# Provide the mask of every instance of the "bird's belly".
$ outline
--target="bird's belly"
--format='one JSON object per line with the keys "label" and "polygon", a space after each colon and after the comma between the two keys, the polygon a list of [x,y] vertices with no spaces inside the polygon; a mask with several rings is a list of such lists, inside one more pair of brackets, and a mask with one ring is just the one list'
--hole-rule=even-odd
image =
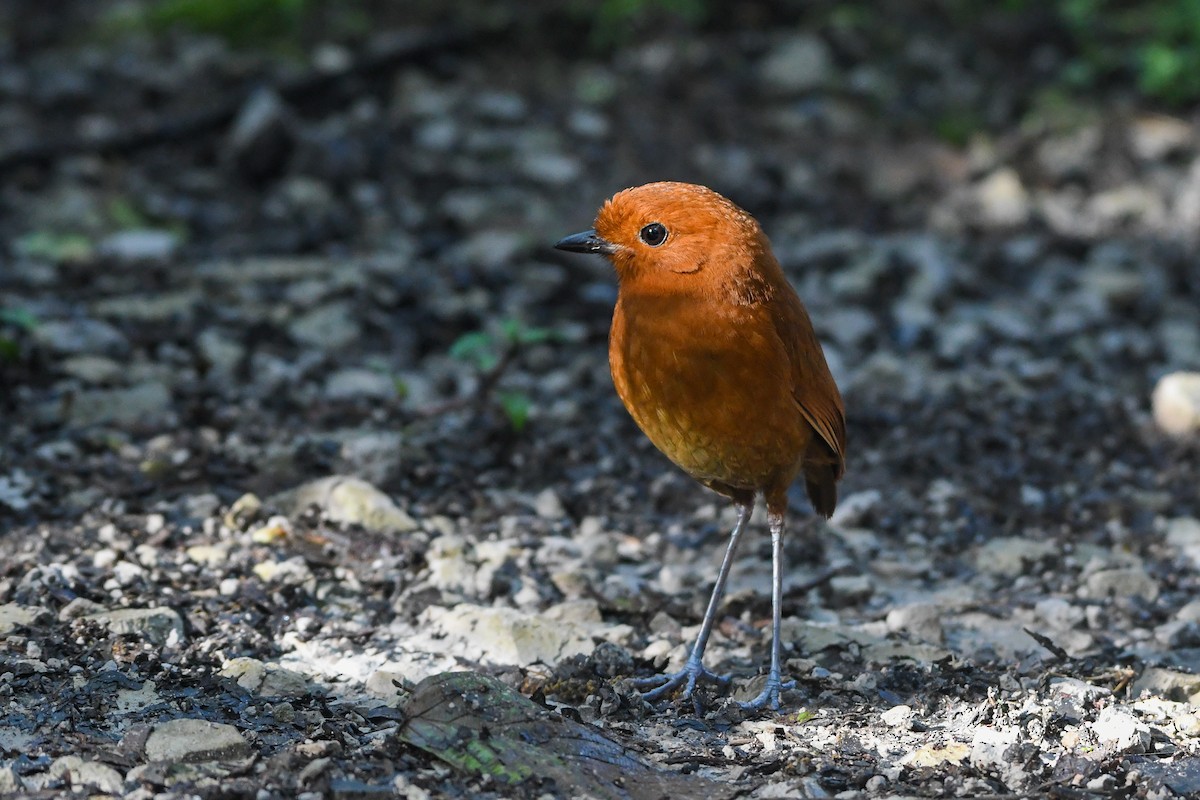
{"label": "bird's belly", "polygon": [[755,374],[755,366],[742,359],[708,351],[691,352],[675,349],[667,353],[644,346],[634,346],[612,365],[616,390],[637,424],[657,448],[691,476],[703,482],[720,482],[737,488],[760,489],[784,476],[789,481],[811,434],[790,397],[782,395],[783,376]]}

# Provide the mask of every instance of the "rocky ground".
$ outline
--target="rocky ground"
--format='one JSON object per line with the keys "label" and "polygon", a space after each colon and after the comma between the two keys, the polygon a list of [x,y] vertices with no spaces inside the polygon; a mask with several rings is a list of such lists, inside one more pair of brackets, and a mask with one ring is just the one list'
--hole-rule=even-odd
{"label": "rocky ground", "polygon": [[[611,51],[572,46],[577,27],[552,44],[526,19],[495,29],[430,22],[312,44],[300,58],[249,54],[199,34],[126,35],[119,46],[45,31],[10,19],[0,64],[0,794],[243,797],[727,796],[1169,798],[1200,794],[1200,446],[1157,429],[1149,398],[1162,374],[1200,368],[1200,130],[1195,117],[1156,113],[1120,91],[1050,103],[1035,82],[1062,64],[1050,43],[1025,63],[1020,30],[983,42],[932,15],[882,55],[856,27],[747,22],[682,38],[667,29]],[[829,525],[812,518],[798,492],[790,520],[785,602],[786,668],[799,681],[780,714],[744,715],[728,700],[754,693],[769,634],[769,547],[759,518],[737,562],[708,661],[735,674],[733,694],[650,708],[624,680],[680,664],[698,625],[732,520],[731,509],[670,466],[638,433],[611,391],[604,346],[615,286],[604,262],[553,252],[552,241],[586,227],[602,199],[623,186],[667,178],[707,183],[756,213],[812,314],[849,408],[849,460],[840,509]],[[519,748],[479,722],[498,713],[593,742],[583,764],[522,774],[529,743],[552,748],[554,736],[525,735]],[[981,127],[962,141],[932,134],[925,120],[974,107]],[[451,669],[479,672],[477,685],[439,684]]]}

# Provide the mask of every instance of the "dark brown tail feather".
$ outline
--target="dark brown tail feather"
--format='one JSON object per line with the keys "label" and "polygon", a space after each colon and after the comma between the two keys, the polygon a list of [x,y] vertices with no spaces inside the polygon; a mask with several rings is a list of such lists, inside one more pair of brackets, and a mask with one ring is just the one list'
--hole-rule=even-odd
{"label": "dark brown tail feather", "polygon": [[837,501],[837,483],[836,479],[837,471],[835,466],[830,464],[819,464],[805,467],[804,472],[807,494],[816,512],[827,519],[831,517],[836,507]]}

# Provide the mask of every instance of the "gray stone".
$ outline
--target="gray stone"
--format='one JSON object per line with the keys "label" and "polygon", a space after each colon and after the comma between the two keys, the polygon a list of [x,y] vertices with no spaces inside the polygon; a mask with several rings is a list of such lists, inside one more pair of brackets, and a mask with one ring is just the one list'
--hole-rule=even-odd
{"label": "gray stone", "polygon": [[196,337],[196,349],[205,362],[208,370],[219,378],[226,379],[232,378],[245,356],[245,348],[238,342],[221,334],[216,328],[207,328]]}
{"label": "gray stone", "polygon": [[353,308],[349,304],[339,302],[318,307],[294,320],[289,328],[290,334],[300,343],[322,351],[338,350],[345,347],[357,339],[362,333]]}
{"label": "gray stone", "polygon": [[1023,574],[1031,566],[1059,552],[1059,546],[1052,540],[1043,540],[1020,537],[1002,537],[991,540],[979,549],[975,559],[977,568],[982,572],[1009,578]]}
{"label": "gray stone", "polygon": [[561,519],[568,514],[560,498],[553,488],[546,488],[535,497],[534,504],[535,511],[540,518],[553,520]]}
{"label": "gray stone", "polygon": [[98,247],[98,253],[102,256],[126,263],[146,263],[163,264],[169,262],[177,253],[180,245],[179,236],[174,231],[157,229],[134,229],[113,233],[101,241]]}
{"label": "gray stone", "polygon": [[281,697],[302,696],[308,694],[310,690],[308,679],[304,675],[276,664],[247,657],[239,657],[228,660],[220,672],[222,676],[234,678],[241,687],[254,694],[267,697]]}
{"label": "gray stone", "polygon": [[90,354],[119,356],[125,354],[129,348],[129,343],[123,334],[113,326],[98,320],[83,318],[79,319],[52,321],[46,321],[33,328],[32,335],[37,343],[60,355]]}
{"label": "gray stone", "polygon": [[1140,696],[1144,692],[1178,702],[1192,702],[1200,699],[1200,676],[1175,670],[1156,667],[1147,667],[1132,686],[1134,697]]}
{"label": "gray stone", "polygon": [[85,384],[92,385],[99,385],[119,383],[127,371],[127,367],[110,358],[98,355],[82,354],[64,359],[59,365],[60,370],[66,374],[79,380]]}
{"label": "gray stone", "polygon": [[886,622],[889,631],[898,632],[906,632],[920,640],[940,645],[944,640],[944,633],[941,618],[949,610],[934,603],[915,603],[894,608],[887,613]]}
{"label": "gray stone", "polygon": [[820,88],[830,82],[833,74],[833,62],[827,45],[819,37],[801,33],[786,39],[778,44],[765,56],[759,66],[760,77],[768,89],[781,94],[799,94]]}
{"label": "gray stone", "polygon": [[397,392],[396,381],[388,375],[372,370],[361,368],[345,368],[333,373],[326,379],[325,393],[331,400],[351,400],[360,398],[380,400],[396,397]]}
{"label": "gray stone", "polygon": [[45,609],[11,603],[0,605],[0,636],[7,635],[20,626],[29,626],[35,624],[38,620],[49,616],[49,612]]}
{"label": "gray stone", "polygon": [[93,425],[148,426],[165,423],[170,413],[172,401],[170,390],[160,382],[146,382],[128,388],[91,390],[78,393],[64,399],[64,409],[70,424],[77,427],[85,427]]}
{"label": "gray stone", "polygon": [[139,636],[148,642],[159,646],[177,644],[182,641],[184,633],[182,618],[172,609],[164,607],[157,608],[135,608],[108,610],[84,616],[105,626],[114,634],[130,634]]}
{"label": "gray stone", "polygon": [[195,763],[207,761],[241,759],[251,754],[250,746],[237,728],[231,725],[190,718],[168,720],[155,726],[146,741],[145,754],[148,761],[178,761]]}
{"label": "gray stone", "polygon": [[1081,596],[1094,599],[1101,599],[1109,597],[1141,597],[1147,600],[1153,600],[1159,595],[1159,584],[1140,566],[1101,570],[1088,576],[1080,590]]}
{"label": "gray stone", "polygon": [[283,100],[274,90],[262,88],[252,94],[239,111],[228,136],[227,147],[235,165],[242,174],[254,180],[263,179],[282,170],[295,144],[294,124],[290,113]]}
{"label": "gray stone", "polygon": [[1160,430],[1172,436],[1181,438],[1195,435],[1200,432],[1200,372],[1176,372],[1163,376],[1157,383],[1152,395],[1152,404],[1154,419]]}
{"label": "gray stone", "polygon": [[1055,712],[1072,722],[1079,723],[1092,714],[1098,701],[1111,696],[1111,692],[1107,689],[1072,678],[1057,678],[1051,680],[1048,689],[1049,700]]}

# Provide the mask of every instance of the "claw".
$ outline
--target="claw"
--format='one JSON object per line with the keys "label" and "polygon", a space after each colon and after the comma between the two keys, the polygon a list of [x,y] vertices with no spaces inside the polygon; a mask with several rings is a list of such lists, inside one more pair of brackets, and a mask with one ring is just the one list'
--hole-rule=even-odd
{"label": "claw", "polygon": [[699,682],[711,683],[720,687],[728,686],[732,676],[716,674],[707,669],[698,661],[689,660],[688,664],[678,672],[653,676],[636,680],[633,685],[640,690],[649,689],[641,695],[647,702],[654,702],[665,697],[676,689],[682,688],[679,698],[683,700],[692,699],[697,715],[701,714],[703,710],[699,701],[693,694]]}
{"label": "claw", "polygon": [[768,706],[773,711],[778,711],[781,706],[781,695],[783,691],[794,689],[797,685],[795,680],[784,682],[776,675],[769,675],[765,686],[758,696],[749,701],[738,703],[743,710],[760,710]]}

